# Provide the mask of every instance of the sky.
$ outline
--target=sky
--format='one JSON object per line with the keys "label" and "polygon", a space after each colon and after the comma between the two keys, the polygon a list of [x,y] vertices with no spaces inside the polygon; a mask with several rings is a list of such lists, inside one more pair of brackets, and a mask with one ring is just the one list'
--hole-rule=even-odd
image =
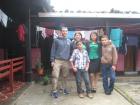
{"label": "sky", "polygon": [[86,10],[84,11],[105,11],[109,12],[111,8],[114,8],[115,10],[128,11],[136,11],[140,12],[140,0],[49,0],[51,1],[51,5],[53,6],[56,11],[61,11],[61,10],[63,11],[67,9],[74,11],[82,10],[82,11]]}

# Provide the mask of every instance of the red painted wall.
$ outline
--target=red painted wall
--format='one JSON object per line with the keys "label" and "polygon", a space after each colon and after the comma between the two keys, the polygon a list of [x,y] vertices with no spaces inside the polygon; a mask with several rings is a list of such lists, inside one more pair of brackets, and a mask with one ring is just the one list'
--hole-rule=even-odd
{"label": "red painted wall", "polygon": [[136,71],[140,71],[140,49],[138,49],[136,59]]}
{"label": "red painted wall", "polygon": [[124,71],[124,55],[122,54],[118,54],[118,59],[117,66],[117,70],[115,71]]}

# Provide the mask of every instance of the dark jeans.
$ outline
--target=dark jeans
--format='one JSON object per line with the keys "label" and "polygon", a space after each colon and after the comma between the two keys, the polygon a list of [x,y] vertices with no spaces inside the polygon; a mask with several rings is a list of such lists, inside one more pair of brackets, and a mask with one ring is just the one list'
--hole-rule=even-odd
{"label": "dark jeans", "polygon": [[116,77],[115,72],[116,71],[112,70],[112,65],[106,64],[102,64],[102,75],[103,83],[103,87],[105,92],[112,92],[114,88],[115,79]]}
{"label": "dark jeans", "polygon": [[83,78],[84,82],[85,82],[86,90],[87,93],[90,93],[90,87],[89,76],[88,71],[86,71],[83,69],[78,69],[75,76],[76,78],[77,92],[78,94],[83,92],[81,85],[81,81],[82,79],[80,78]]}

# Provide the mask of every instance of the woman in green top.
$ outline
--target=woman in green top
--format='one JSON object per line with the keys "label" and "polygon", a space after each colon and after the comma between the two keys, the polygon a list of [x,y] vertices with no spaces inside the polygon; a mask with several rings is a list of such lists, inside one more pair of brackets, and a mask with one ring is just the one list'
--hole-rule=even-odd
{"label": "woman in green top", "polygon": [[98,42],[97,41],[97,33],[95,32],[91,32],[90,37],[90,41],[88,45],[88,51],[90,60],[89,71],[91,86],[91,92],[95,93],[96,91],[97,86],[97,82],[99,78],[99,74],[100,68],[99,70],[100,62],[100,46]]}

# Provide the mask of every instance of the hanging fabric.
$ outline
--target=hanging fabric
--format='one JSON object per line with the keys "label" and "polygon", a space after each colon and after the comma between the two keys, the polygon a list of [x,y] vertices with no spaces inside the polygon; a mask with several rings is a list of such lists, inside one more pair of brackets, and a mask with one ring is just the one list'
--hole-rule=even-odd
{"label": "hanging fabric", "polygon": [[53,37],[54,39],[59,37],[57,36],[60,36],[60,30],[54,30]]}
{"label": "hanging fabric", "polygon": [[128,37],[125,35],[123,35],[122,40],[122,46],[120,47],[119,52],[125,55],[127,54],[127,49]]}
{"label": "hanging fabric", "polygon": [[131,46],[135,46],[138,47],[138,36],[130,35],[129,34],[128,39],[127,45]]}
{"label": "hanging fabric", "polygon": [[110,39],[112,42],[116,47],[117,48],[121,47],[122,43],[122,38],[123,30],[119,29],[121,28],[117,28],[115,29],[111,29],[110,35]]}
{"label": "hanging fabric", "polygon": [[52,37],[53,36],[54,30],[52,29],[45,28],[47,29],[45,29],[46,37]]}
{"label": "hanging fabric", "polygon": [[2,12],[0,8],[0,23],[2,20]]}
{"label": "hanging fabric", "polygon": [[42,33],[41,34],[44,39],[47,37],[46,30],[46,28],[42,28]]}
{"label": "hanging fabric", "polygon": [[46,32],[46,28],[42,27],[36,26],[36,30],[37,32],[41,31],[41,36],[45,39],[47,36]]}
{"label": "hanging fabric", "polygon": [[24,24],[20,24],[18,27],[16,32],[18,33],[18,39],[22,42],[26,41],[25,40],[25,29]]}
{"label": "hanging fabric", "polygon": [[0,9],[0,20],[3,26],[6,27],[7,27],[8,16],[2,11]]}

